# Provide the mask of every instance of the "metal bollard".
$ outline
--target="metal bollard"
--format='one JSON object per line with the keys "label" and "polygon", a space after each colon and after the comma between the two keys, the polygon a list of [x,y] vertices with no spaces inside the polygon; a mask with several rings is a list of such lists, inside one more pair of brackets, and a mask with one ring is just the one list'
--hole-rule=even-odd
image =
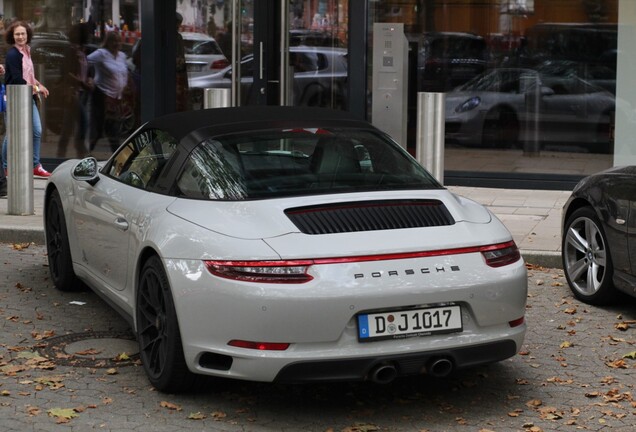
{"label": "metal bollard", "polygon": [[6,114],[8,147],[7,151],[8,189],[8,215],[34,215],[33,149],[33,112],[32,85],[7,85],[7,110]]}
{"label": "metal bollard", "polygon": [[231,107],[231,90],[224,88],[205,88],[204,91],[204,95],[203,108],[205,109],[212,108]]}
{"label": "metal bollard", "polygon": [[439,182],[443,184],[444,176],[444,145],[445,123],[445,94],[433,92],[418,92],[417,109],[416,150],[416,155],[418,162],[428,170]]}

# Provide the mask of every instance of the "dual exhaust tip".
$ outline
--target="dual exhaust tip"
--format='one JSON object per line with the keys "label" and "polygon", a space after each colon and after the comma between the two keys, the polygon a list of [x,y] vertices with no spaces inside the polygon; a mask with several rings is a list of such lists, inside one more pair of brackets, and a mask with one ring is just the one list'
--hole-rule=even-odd
{"label": "dual exhaust tip", "polygon": [[[398,375],[398,371],[394,363],[380,363],[372,369],[369,375],[369,379],[374,382],[380,384],[387,384],[393,381]],[[425,372],[435,377],[446,377],[453,371],[454,365],[451,359],[444,357],[437,357],[428,361],[425,368]]]}

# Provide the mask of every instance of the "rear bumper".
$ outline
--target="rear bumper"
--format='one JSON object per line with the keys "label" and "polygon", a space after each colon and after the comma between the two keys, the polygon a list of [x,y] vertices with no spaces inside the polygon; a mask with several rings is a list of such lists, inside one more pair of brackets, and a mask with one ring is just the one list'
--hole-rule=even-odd
{"label": "rear bumper", "polygon": [[429,372],[432,363],[440,359],[446,359],[451,361],[453,370],[497,362],[514,356],[518,351],[516,342],[511,339],[484,344],[466,347],[407,354],[382,356],[367,358],[336,360],[310,361],[289,364],[281,370],[275,378],[275,382],[304,382],[327,381],[353,381],[370,379],[373,370],[382,365],[389,365],[394,367],[398,376],[416,375]]}

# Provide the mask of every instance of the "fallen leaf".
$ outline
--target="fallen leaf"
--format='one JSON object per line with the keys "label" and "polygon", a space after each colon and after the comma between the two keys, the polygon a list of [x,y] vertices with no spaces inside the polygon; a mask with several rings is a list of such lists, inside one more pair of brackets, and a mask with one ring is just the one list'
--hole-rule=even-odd
{"label": "fallen leaf", "polygon": [[32,244],[30,243],[14,243],[13,245],[12,243],[12,248],[19,251],[25,249],[30,248],[28,247]]}
{"label": "fallen leaf", "polygon": [[629,324],[625,322],[621,322],[614,325],[614,328],[621,331],[625,331],[629,329],[630,328]]}
{"label": "fallen leaf", "polygon": [[48,330],[41,333],[37,333],[39,332],[34,331],[31,333],[32,337],[36,340],[41,340],[49,338],[55,336],[55,332],[52,330]]}
{"label": "fallen leaf", "polygon": [[181,411],[182,409],[179,405],[171,403],[166,401],[162,401],[161,403],[160,401],[160,406],[167,409],[172,410]]}
{"label": "fallen leaf", "polygon": [[44,385],[48,387],[52,390],[56,390],[64,387],[63,381],[64,377],[62,376],[56,375],[54,376],[48,376],[37,378],[34,381],[40,384]]}
{"label": "fallen leaf", "polygon": [[33,406],[27,405],[26,408],[26,412],[27,412],[29,416],[35,416],[40,414],[41,410],[38,408]]}
{"label": "fallen leaf", "polygon": [[191,413],[187,418],[191,420],[202,420],[206,418],[206,415],[200,412],[195,412],[197,413]]}
{"label": "fallen leaf", "polygon": [[85,350],[76,352],[74,353],[75,355],[86,356],[90,356],[99,354],[103,351],[92,348],[90,348]]}
{"label": "fallen leaf", "polygon": [[607,366],[611,368],[622,369],[627,369],[628,367],[627,363],[623,360],[621,359],[606,363]]}
{"label": "fallen leaf", "polygon": [[63,408],[53,408],[48,411],[49,416],[56,417],[60,423],[66,423],[71,419],[78,416],[74,409],[70,408],[65,409]]}
{"label": "fallen leaf", "polygon": [[130,357],[126,354],[128,353],[121,353],[117,355],[113,360],[117,362],[118,361],[125,361],[130,360]]}
{"label": "fallen leaf", "polygon": [[636,360],[636,351],[631,351],[633,352],[628,353],[623,356],[623,358],[627,358]]}

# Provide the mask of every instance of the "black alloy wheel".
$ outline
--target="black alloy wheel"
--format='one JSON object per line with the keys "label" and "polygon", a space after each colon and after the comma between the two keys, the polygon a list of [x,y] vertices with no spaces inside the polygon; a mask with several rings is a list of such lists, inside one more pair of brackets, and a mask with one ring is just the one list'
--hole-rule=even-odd
{"label": "black alloy wheel", "polygon": [[73,270],[72,260],[66,224],[61,199],[58,191],[54,190],[50,195],[46,209],[46,222],[45,226],[46,234],[46,242],[48,261],[51,278],[56,288],[62,291],[78,291],[85,287],[76,276]]}
{"label": "black alloy wheel", "polygon": [[588,207],[576,209],[566,222],[562,243],[562,252],[563,266],[566,278],[573,293],[580,300],[591,305],[601,305],[609,303],[616,299],[617,292],[613,285],[613,266],[606,236],[599,220],[592,208]]}
{"label": "black alloy wheel", "polygon": [[193,387],[195,375],[190,372],[185,362],[177,317],[168,280],[160,258],[153,256],[144,263],[140,276],[136,302],[136,316],[137,334],[143,366],[151,384],[159,390],[168,393],[177,393]]}

